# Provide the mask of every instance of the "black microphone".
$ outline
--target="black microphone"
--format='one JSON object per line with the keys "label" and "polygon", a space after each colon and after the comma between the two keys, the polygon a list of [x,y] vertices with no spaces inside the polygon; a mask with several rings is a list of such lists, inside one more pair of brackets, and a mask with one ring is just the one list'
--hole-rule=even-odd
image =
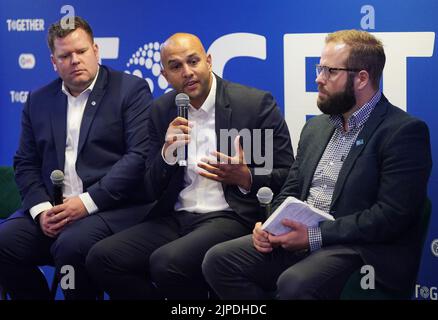
{"label": "black microphone", "polygon": [[263,213],[266,219],[267,218],[271,215],[271,210],[272,210],[271,206],[271,202],[273,197],[273,193],[271,189],[268,187],[263,187],[258,190],[257,195],[256,195],[259,202],[261,208],[263,208]]}
{"label": "black microphone", "polygon": [[[188,120],[188,108],[190,103],[190,99],[188,95],[184,93],[180,93],[176,95],[175,99],[175,103],[178,109],[178,117],[180,117],[184,118]],[[184,147],[184,158],[179,160],[178,161],[179,166],[187,166],[187,157],[188,149],[186,144]]]}
{"label": "black microphone", "polygon": [[58,205],[63,203],[63,185],[64,175],[62,171],[60,170],[53,170],[50,176],[53,185],[54,205]]}

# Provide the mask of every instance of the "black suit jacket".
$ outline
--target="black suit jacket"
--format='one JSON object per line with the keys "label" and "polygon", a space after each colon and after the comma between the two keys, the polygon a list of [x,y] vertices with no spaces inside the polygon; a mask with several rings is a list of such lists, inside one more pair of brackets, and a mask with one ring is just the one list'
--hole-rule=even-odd
{"label": "black suit jacket", "polygon": [[[147,137],[146,125],[152,97],[148,86],[145,81],[134,76],[112,70],[104,66],[100,66],[98,77],[86,105],[81,124],[76,170],[83,183],[84,192],[88,192],[100,211],[111,209],[131,204],[144,202],[143,176],[145,168]],[[46,86],[30,94],[23,110],[20,143],[14,159],[16,181],[22,196],[22,204],[25,211],[40,203],[53,200],[52,185],[50,178],[51,172],[56,169],[64,170],[66,138],[67,110],[67,97],[61,90],[62,80],[59,78]],[[110,214],[103,216],[111,226],[114,219]]]}
{"label": "black suit jacket", "polygon": [[[294,160],[288,128],[271,94],[252,88],[226,81],[216,76],[217,84],[215,112],[215,123],[217,139],[217,146],[219,146],[220,129],[248,129],[252,132],[256,129],[273,129],[273,151],[273,171],[264,175],[256,174],[255,169],[264,165],[257,165],[253,159],[249,165],[253,181],[250,194],[244,195],[237,187],[223,184],[225,199],[233,210],[237,213],[237,218],[252,228],[254,223],[263,218],[255,195],[260,187],[269,186],[277,193],[280,189]],[[165,141],[165,135],[170,123],[178,115],[174,100],[177,93],[172,91],[155,100],[151,109],[149,132],[150,141],[147,154],[149,160],[146,166],[145,184],[148,189],[148,200],[158,200],[155,213],[165,214],[172,211],[177,200],[178,195],[183,187],[184,168],[178,166],[177,164],[173,166],[166,164],[162,158],[161,151]],[[230,155],[230,150],[219,150],[224,153]]]}
{"label": "black suit jacket", "polygon": [[[382,96],[356,140],[362,140],[363,144],[354,144],[345,160],[338,177],[333,195],[330,212],[337,220],[320,223],[323,246],[342,244],[352,245],[357,248],[365,263],[372,265],[375,269],[376,279],[390,288],[404,290],[413,286],[418,268],[422,246],[419,228],[420,215],[427,196],[427,184],[432,164],[428,129],[425,123],[413,117],[391,104]],[[289,195],[305,200],[308,196],[315,169],[334,131],[334,127],[326,114],[308,120],[302,131],[299,144],[297,157],[282,191],[273,204],[274,209]]]}

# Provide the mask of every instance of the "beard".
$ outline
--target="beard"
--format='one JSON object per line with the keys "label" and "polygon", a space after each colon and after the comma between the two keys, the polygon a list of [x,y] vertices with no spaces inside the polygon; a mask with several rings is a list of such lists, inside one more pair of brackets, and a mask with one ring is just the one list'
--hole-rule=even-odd
{"label": "beard", "polygon": [[327,99],[322,101],[319,98],[317,101],[317,105],[321,112],[328,115],[338,115],[343,114],[349,111],[354,107],[356,103],[356,99],[354,91],[353,77],[349,76],[343,92],[339,92],[331,95],[327,95]]}

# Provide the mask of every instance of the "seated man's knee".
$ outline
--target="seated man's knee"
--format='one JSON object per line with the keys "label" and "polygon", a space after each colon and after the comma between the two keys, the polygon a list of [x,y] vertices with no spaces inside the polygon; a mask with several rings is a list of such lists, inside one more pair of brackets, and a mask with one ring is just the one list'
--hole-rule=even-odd
{"label": "seated man's knee", "polygon": [[167,280],[171,273],[171,268],[173,269],[176,261],[176,257],[172,257],[172,256],[167,250],[163,250],[163,248],[159,248],[152,253],[149,259],[150,271],[150,275],[153,282],[157,283],[161,283]]}
{"label": "seated man's knee", "polygon": [[81,237],[80,232],[70,230],[66,230],[61,232],[51,247],[51,253],[55,261],[55,265],[64,264],[85,264],[85,259],[89,249],[88,244],[90,239],[84,239],[83,234]]}
{"label": "seated man's knee", "polygon": [[180,280],[185,279],[186,275],[193,274],[194,270],[187,269],[192,267],[186,252],[176,253],[172,246],[166,246],[156,249],[151,255],[149,259],[150,269],[150,275],[153,282],[157,285],[177,285]]}
{"label": "seated man's knee", "polygon": [[284,300],[292,300],[307,299],[308,297],[309,289],[308,284],[304,276],[300,274],[296,271],[289,269],[281,274],[277,281],[277,299]]}
{"label": "seated man's knee", "polygon": [[217,272],[222,270],[224,257],[226,255],[227,251],[226,247],[221,243],[214,246],[208,250],[203,260],[202,267],[202,271],[206,281],[210,283],[214,279]]}
{"label": "seated man's knee", "polygon": [[110,259],[109,257],[111,253],[111,249],[107,246],[106,247],[102,241],[95,244],[89,251],[86,257],[85,264],[87,270],[92,277],[96,278],[106,270],[108,265],[110,265]]}

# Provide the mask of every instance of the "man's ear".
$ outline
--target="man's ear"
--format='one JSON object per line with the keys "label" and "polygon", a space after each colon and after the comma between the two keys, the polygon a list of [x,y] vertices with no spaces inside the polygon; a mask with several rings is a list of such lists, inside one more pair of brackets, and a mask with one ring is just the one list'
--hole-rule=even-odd
{"label": "man's ear", "polygon": [[54,56],[53,57],[53,53],[50,57],[53,67],[54,71],[57,72],[57,69]]}
{"label": "man's ear", "polygon": [[93,50],[98,61],[100,61],[99,51],[99,47],[98,47],[97,43],[93,43]]}
{"label": "man's ear", "polygon": [[162,67],[160,71],[163,76],[166,80],[167,81],[168,81],[167,77],[167,73],[165,69],[163,68]]}
{"label": "man's ear", "polygon": [[208,54],[206,59],[207,63],[209,66],[209,71],[212,71],[212,59],[211,54]]}
{"label": "man's ear", "polygon": [[369,75],[369,74],[366,70],[363,70],[359,71],[356,78],[357,80],[357,88],[358,90],[362,90],[368,85],[370,80]]}

